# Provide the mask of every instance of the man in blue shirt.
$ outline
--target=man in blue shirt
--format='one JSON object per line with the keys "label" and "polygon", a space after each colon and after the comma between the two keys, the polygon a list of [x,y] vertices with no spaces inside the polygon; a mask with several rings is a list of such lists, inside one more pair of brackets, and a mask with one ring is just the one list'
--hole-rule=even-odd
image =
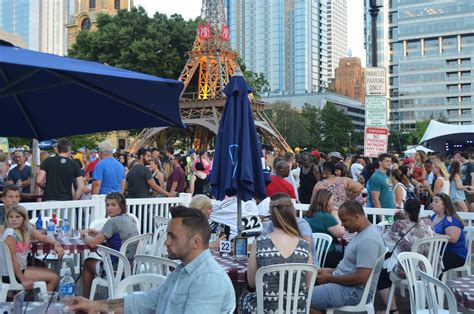
{"label": "man in blue shirt", "polygon": [[104,141],[99,144],[99,156],[101,160],[98,162],[93,172],[92,195],[101,194],[107,194],[111,192],[116,192],[123,193],[125,189],[125,169],[123,165],[113,157],[113,148],[111,143],[107,141]]}
{"label": "man in blue shirt", "polygon": [[170,210],[172,217],[168,225],[166,245],[168,253],[170,259],[178,259],[183,262],[167,277],[165,282],[159,287],[143,293],[128,295],[122,299],[91,301],[81,297],[75,297],[71,301],[70,309],[74,311],[81,310],[93,312],[110,312],[115,311],[127,313],[157,313],[161,314],[196,313],[232,313],[235,307],[235,292],[229,277],[224,270],[213,258],[208,247],[210,236],[210,231],[207,219],[200,210],[178,206]]}
{"label": "man in blue shirt", "polygon": [[379,208],[394,208],[395,204],[394,203],[393,187],[390,179],[387,175],[387,172],[391,169],[392,163],[391,159],[391,155],[387,154],[381,154],[377,159],[379,166],[378,168],[370,178],[368,182],[369,197],[369,201],[370,207]]}

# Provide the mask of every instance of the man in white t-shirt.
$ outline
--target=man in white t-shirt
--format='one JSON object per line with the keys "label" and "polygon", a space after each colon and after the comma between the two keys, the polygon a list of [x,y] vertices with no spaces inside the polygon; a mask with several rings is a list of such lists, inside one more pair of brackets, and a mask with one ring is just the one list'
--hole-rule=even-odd
{"label": "man in white t-shirt", "polygon": [[[238,234],[237,225],[237,199],[234,195],[233,197],[228,197],[214,205],[210,218],[211,221],[225,225],[225,232],[228,237],[228,240],[232,240]],[[259,209],[255,201],[253,199],[246,202],[242,201],[242,214],[243,230],[248,234],[257,233],[261,233],[263,229],[261,221],[259,217]]]}
{"label": "man in white t-shirt", "polygon": [[365,166],[365,162],[362,156],[358,155],[355,159],[356,159],[354,163],[352,164],[350,169],[351,173],[353,179],[357,181],[357,180]]}

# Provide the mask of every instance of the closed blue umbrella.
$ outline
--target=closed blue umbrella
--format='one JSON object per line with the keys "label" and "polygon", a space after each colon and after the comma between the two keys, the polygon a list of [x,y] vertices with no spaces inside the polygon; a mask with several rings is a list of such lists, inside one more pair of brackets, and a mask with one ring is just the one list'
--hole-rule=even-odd
{"label": "closed blue umbrella", "polygon": [[241,218],[241,201],[248,201],[255,195],[265,198],[265,181],[262,166],[262,150],[258,137],[248,95],[252,91],[239,69],[237,70],[223,91],[227,98],[220,122],[215,145],[215,151],[210,179],[210,183],[213,194],[217,199],[222,200],[226,196],[237,196],[238,212],[238,230],[240,235],[242,229]]}
{"label": "closed blue umbrella", "polygon": [[19,48],[0,40],[0,107],[3,119],[0,125],[0,136],[9,137],[35,138],[39,140],[45,140],[65,136],[115,130],[150,127],[169,126],[183,127],[179,110],[179,96],[184,84],[180,81],[160,78],[97,63],[68,58]]}

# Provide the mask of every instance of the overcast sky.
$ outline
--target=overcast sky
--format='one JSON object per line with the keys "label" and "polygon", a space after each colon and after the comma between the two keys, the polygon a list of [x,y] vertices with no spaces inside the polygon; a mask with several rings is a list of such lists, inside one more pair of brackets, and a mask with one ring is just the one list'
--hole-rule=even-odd
{"label": "overcast sky", "polygon": [[[200,15],[202,0],[134,0],[135,4],[143,6],[151,17],[156,11],[170,15],[174,13],[179,13],[186,19],[191,19]],[[363,45],[363,0],[347,0],[348,10],[348,43],[353,55],[361,58],[364,65],[365,63],[365,51]]]}

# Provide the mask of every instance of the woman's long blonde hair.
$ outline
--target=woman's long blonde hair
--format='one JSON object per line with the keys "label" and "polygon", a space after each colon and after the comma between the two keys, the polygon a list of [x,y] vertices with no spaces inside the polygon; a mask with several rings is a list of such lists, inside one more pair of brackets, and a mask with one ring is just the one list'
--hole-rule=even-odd
{"label": "woman's long blonde hair", "polygon": [[445,165],[444,163],[438,160],[435,160],[434,163],[434,167],[438,168],[439,169],[441,173],[443,178],[446,180],[450,179],[449,178],[449,175]]}
{"label": "woman's long blonde hair", "polygon": [[19,205],[14,205],[9,208],[9,209],[5,222],[6,227],[9,228],[13,228],[10,224],[8,218],[9,215],[13,212],[14,212],[22,216],[24,220],[23,223],[20,228],[16,229],[14,229],[16,233],[23,243],[29,243],[30,241],[30,229],[27,211],[23,206]]}
{"label": "woman's long blonde hair", "polygon": [[287,194],[283,193],[276,193],[271,197],[270,208],[270,216],[271,220],[276,228],[282,229],[286,234],[296,236],[300,236],[299,230],[297,224],[295,210],[291,198]]}

